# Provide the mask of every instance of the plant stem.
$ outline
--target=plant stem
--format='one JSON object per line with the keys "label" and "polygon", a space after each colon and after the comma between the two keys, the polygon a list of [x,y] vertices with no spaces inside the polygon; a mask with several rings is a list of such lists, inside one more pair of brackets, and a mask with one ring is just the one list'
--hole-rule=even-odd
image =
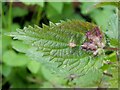
{"label": "plant stem", "polygon": [[41,9],[42,8],[38,7],[37,17],[36,21],[36,25],[39,25],[39,22],[41,18]]}
{"label": "plant stem", "polygon": [[114,51],[118,51],[120,49],[116,48],[108,47],[104,47],[105,50]]}
{"label": "plant stem", "polygon": [[11,31],[11,29],[12,17],[11,13],[12,11],[12,0],[11,1],[9,6],[9,10],[8,21],[8,30]]}

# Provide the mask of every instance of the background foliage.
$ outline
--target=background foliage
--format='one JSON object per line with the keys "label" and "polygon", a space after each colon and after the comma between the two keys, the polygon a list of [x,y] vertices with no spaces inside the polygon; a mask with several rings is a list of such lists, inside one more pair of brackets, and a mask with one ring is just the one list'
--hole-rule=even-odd
{"label": "background foliage", "polygon": [[[117,62],[117,58],[116,51],[105,51],[106,58],[105,56],[105,63],[108,59],[113,64],[104,64],[100,59],[94,59],[98,61],[98,62],[99,63],[95,65],[103,64],[102,70],[105,71],[107,70],[108,73],[112,74],[112,77],[108,75],[103,75],[102,72],[94,74],[94,72],[92,69],[86,76],[79,78],[71,79],[71,74],[67,72],[64,72],[65,75],[58,76],[58,74],[52,74],[46,66],[40,62],[36,61],[38,59],[44,62],[45,59],[46,58],[42,58],[39,52],[34,52],[35,48],[30,48],[30,46],[25,44],[20,41],[14,40],[10,37],[5,35],[5,33],[10,32],[14,32],[18,28],[19,28],[23,29],[24,27],[29,25],[34,26],[34,24],[39,26],[42,27],[42,23],[49,25],[49,21],[56,23],[60,22],[60,20],[75,19],[83,21],[86,21],[97,24],[105,34],[106,42],[108,47],[117,47],[118,45],[118,35],[117,37],[118,24],[117,19],[118,21],[117,12],[118,12],[117,8],[116,3],[104,3],[86,2],[33,2],[35,3],[29,2],[15,2],[11,3],[7,2],[2,2],[2,17],[0,17],[1,20],[2,18],[2,39],[0,39],[2,42],[2,46],[0,46],[2,48],[3,52],[0,53],[1,55],[2,70],[1,73],[3,78],[2,81],[1,87],[4,88],[19,88],[23,87],[28,88],[45,88],[50,87],[48,88],[63,87],[104,87],[117,88],[118,86],[118,75]],[[57,64],[54,63],[49,63],[51,62],[45,63],[51,68]],[[27,55],[25,55],[26,51],[28,51]],[[91,82],[91,79],[93,81],[95,82]],[[28,56],[32,56],[31,58],[29,57]],[[95,72],[99,72],[98,70]],[[95,77],[91,78],[91,76]],[[89,84],[86,82],[90,82]],[[58,69],[55,70],[58,71]],[[67,75],[67,77],[64,76]],[[77,77],[79,76],[74,76]]]}

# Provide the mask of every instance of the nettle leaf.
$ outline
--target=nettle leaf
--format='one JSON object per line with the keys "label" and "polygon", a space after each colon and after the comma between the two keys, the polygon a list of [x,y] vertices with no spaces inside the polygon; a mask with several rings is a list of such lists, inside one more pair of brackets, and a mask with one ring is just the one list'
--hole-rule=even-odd
{"label": "nettle leaf", "polygon": [[12,44],[12,48],[19,52],[23,53],[27,53],[25,52],[31,47],[29,45],[22,43],[20,42],[22,41],[14,41],[14,40],[10,43]]}
{"label": "nettle leaf", "polygon": [[[17,54],[13,51],[11,50],[6,51],[3,55],[3,62],[9,66],[18,67],[26,65],[29,61],[29,58],[26,56],[21,54]],[[14,62],[14,63],[13,64],[13,62]]]}
{"label": "nettle leaf", "polygon": [[107,32],[106,30],[106,35],[108,36],[110,43],[111,46],[118,46],[118,16],[115,14],[111,15],[111,16],[108,21],[108,24],[106,28]]}
{"label": "nettle leaf", "polygon": [[118,7],[119,7],[119,6],[118,2],[99,2],[93,7],[95,7],[97,8],[102,7],[106,5],[112,5]]}
{"label": "nettle leaf", "polygon": [[62,9],[64,4],[63,2],[49,2],[49,3],[60,15],[62,13]]}
{"label": "nettle leaf", "polygon": [[[85,79],[89,79],[87,80],[92,82],[89,85],[89,82],[81,80],[81,81],[78,82],[83,84],[80,85],[84,87],[88,82],[87,87],[91,86],[96,86],[95,82],[100,82],[100,79],[102,75],[102,69],[99,68],[101,68],[104,55],[105,54],[100,54],[99,57],[92,54],[94,53],[90,51],[86,51],[81,48],[81,46],[86,40],[86,32],[96,27],[96,25],[86,22],[82,22],[78,20],[69,20],[65,22],[63,21],[62,21],[59,23],[53,24],[55,23],[50,22],[50,26],[47,26],[43,24],[43,28],[41,28],[35,25],[34,27],[28,26],[29,27],[24,27],[24,29],[17,29],[17,31],[15,32],[11,32],[9,35],[13,37],[14,37],[14,39],[22,40],[26,43],[30,45],[31,44],[33,48],[26,53],[26,54],[32,58],[41,62],[44,64],[55,73],[59,74],[61,76],[65,77],[69,79],[71,78],[70,75],[76,76],[73,78],[76,78],[84,76]],[[91,78],[93,74],[90,74],[91,72],[96,73],[97,73],[94,77],[97,79]]]}

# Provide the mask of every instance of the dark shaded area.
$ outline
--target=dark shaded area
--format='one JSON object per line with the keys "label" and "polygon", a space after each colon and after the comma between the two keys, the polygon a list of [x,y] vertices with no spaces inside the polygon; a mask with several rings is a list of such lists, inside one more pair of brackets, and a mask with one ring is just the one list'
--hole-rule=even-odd
{"label": "dark shaded area", "polygon": [[2,89],[0,90],[9,90],[10,86],[10,84],[11,83],[7,82],[3,85],[2,84]]}
{"label": "dark shaded area", "polygon": [[108,55],[109,55],[113,53],[113,51],[106,51],[105,54]]}
{"label": "dark shaded area", "polygon": [[89,15],[83,15],[81,12],[81,7],[80,9],[79,5],[83,4],[79,2],[73,2],[73,4],[75,12],[76,13],[86,20],[86,21],[91,22],[92,21]]}
{"label": "dark shaded area", "polygon": [[[25,21],[27,21],[30,22],[32,20],[32,16],[33,16],[34,12],[30,12],[27,15],[23,17],[15,17],[15,18],[13,18],[13,21],[14,23],[19,23],[20,26],[21,26],[22,29],[24,26],[25,25]],[[24,21],[24,20],[26,20]]]}
{"label": "dark shaded area", "polygon": [[90,17],[88,16],[90,15],[83,15],[81,12],[80,14],[81,10],[79,7],[76,7],[75,10],[76,13],[78,14],[87,21],[90,22],[92,21]]}

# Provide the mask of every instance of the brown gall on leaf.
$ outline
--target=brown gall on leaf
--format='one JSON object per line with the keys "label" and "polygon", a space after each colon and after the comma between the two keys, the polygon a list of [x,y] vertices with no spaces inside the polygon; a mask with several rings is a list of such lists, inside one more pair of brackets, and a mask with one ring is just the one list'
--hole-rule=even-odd
{"label": "brown gall on leaf", "polygon": [[88,50],[92,51],[94,56],[96,56],[99,52],[101,48],[102,50],[105,46],[105,44],[103,42],[103,37],[102,33],[98,27],[97,27],[93,28],[93,29],[88,31],[87,33],[86,31],[86,40],[87,38],[86,42],[83,43],[83,45],[81,45],[82,49],[87,51]]}
{"label": "brown gall on leaf", "polygon": [[97,49],[97,47],[94,43],[86,42],[82,45],[81,44],[83,50],[84,49],[88,49],[86,50],[96,51]]}
{"label": "brown gall on leaf", "polygon": [[102,35],[102,33],[98,27],[97,27],[93,28],[93,29],[88,31],[86,34],[87,38],[89,38],[92,34],[92,36],[96,36],[100,38],[104,37]]}

